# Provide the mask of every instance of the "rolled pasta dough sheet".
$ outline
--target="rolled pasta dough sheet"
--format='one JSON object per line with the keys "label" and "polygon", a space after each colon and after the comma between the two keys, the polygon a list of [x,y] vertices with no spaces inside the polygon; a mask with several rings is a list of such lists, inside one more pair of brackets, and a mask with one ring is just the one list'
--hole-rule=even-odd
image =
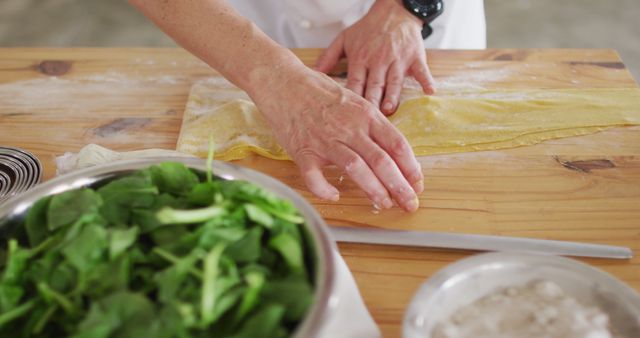
{"label": "rolled pasta dough sheet", "polygon": [[[609,128],[640,124],[640,88],[605,89],[593,89],[485,90],[430,96],[405,97],[397,112],[388,118],[407,138],[418,156],[447,153],[503,149],[536,144],[546,140],[594,133]],[[191,89],[177,146],[178,151],[206,158],[209,136],[214,136],[216,158],[222,160],[234,160],[243,158],[255,153],[273,159],[284,160],[289,159],[286,153],[277,143],[265,120],[246,94],[238,89],[225,84],[223,80],[210,79],[196,84]]]}

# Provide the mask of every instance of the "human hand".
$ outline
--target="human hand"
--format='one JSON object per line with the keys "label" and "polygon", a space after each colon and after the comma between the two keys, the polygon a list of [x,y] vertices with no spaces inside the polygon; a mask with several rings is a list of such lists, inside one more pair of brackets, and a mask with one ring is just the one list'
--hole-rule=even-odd
{"label": "human hand", "polygon": [[426,60],[426,54],[421,33],[423,23],[409,12],[396,0],[377,0],[366,15],[359,21],[339,34],[318,60],[316,70],[326,73],[332,69],[342,56],[346,56],[348,63],[348,74],[347,87],[357,94],[364,97],[381,110],[384,114],[389,115],[396,111],[404,78],[407,74],[412,75],[421,85],[425,94],[434,94],[433,81]]}
{"label": "human hand", "polygon": [[367,195],[380,208],[389,208],[393,206],[392,200],[407,211],[415,211],[418,207],[417,195],[423,191],[423,177],[421,169],[409,144],[403,136],[378,110],[375,106],[353,92],[344,88],[327,76],[301,65],[281,69],[264,87],[270,90],[255,90],[249,93],[272,129],[279,143],[299,166],[302,176],[311,192],[321,198],[335,201],[339,199],[339,191],[327,181],[321,168],[332,164],[343,170]]}

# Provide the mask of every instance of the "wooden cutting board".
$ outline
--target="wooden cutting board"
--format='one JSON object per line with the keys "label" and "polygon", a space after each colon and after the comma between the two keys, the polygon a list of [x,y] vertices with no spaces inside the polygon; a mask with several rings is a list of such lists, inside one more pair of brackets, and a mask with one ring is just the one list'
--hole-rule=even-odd
{"label": "wooden cutting board", "polygon": [[[267,173],[295,188],[313,203],[329,224],[339,224],[491,234],[591,242],[627,246],[640,256],[640,127],[614,129],[591,135],[550,141],[534,146],[496,151],[420,157],[425,177],[425,189],[418,212],[409,215],[397,209],[376,213],[363,194],[339,172],[327,171],[329,179],[342,190],[342,200],[337,203],[318,201],[307,192],[294,164],[258,158],[246,159],[238,163]],[[54,157],[68,151],[76,151],[88,143],[96,143],[120,151],[147,148],[174,149],[189,88],[198,80],[219,75],[185,52],[177,49],[0,49],[0,144],[25,148],[40,158],[45,166],[45,180],[55,174]],[[488,88],[614,88],[638,87],[617,54],[610,50],[529,50],[498,49],[478,51],[429,51],[429,63],[440,90],[452,90],[466,86]],[[386,337],[399,337],[403,311],[416,288],[429,276],[447,264],[470,254],[466,252],[352,244],[342,244],[340,249],[353,272],[367,304]],[[640,291],[640,258],[627,261],[580,259],[613,274]],[[297,54],[310,65],[319,54],[319,50],[296,50]]]}

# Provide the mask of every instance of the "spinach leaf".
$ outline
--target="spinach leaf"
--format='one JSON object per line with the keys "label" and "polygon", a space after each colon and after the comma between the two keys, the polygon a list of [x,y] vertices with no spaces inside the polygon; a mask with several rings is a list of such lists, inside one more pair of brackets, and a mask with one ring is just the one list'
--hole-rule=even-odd
{"label": "spinach leaf", "polygon": [[48,205],[47,218],[48,229],[52,231],[64,226],[70,225],[84,216],[95,214],[103,203],[102,199],[94,190],[86,189],[70,190],[52,197]]}
{"label": "spinach leaf", "polygon": [[280,323],[285,311],[285,307],[278,304],[266,304],[247,320],[245,324],[239,332],[231,337],[234,338],[244,338],[267,337],[276,337],[276,334],[280,328]]}
{"label": "spinach leaf", "polygon": [[108,243],[107,231],[100,225],[87,224],[73,240],[62,249],[62,253],[72,266],[82,273],[87,272],[103,259]]}
{"label": "spinach leaf", "polygon": [[263,230],[258,227],[253,227],[240,239],[232,244],[225,250],[225,254],[232,258],[234,260],[239,263],[246,263],[255,262],[260,257],[262,244],[262,238]]}
{"label": "spinach leaf", "polygon": [[265,283],[265,274],[258,270],[254,270],[248,272],[244,277],[248,287],[244,294],[241,302],[234,318],[234,322],[239,322],[259,304],[260,299],[259,297]]}
{"label": "spinach leaf", "polygon": [[268,281],[264,287],[263,294],[265,301],[276,302],[285,306],[285,319],[292,322],[302,319],[307,310],[313,302],[313,290],[310,284],[304,279],[292,277],[288,277],[287,279]]}
{"label": "spinach leaf", "polygon": [[206,206],[210,205],[214,203],[216,194],[219,193],[220,187],[214,182],[202,182],[197,184],[196,184],[188,194],[187,198],[190,203],[197,206]]}
{"label": "spinach leaf", "polygon": [[23,274],[26,268],[29,259],[31,255],[27,249],[20,248],[16,240],[10,240],[8,244],[8,261],[2,275],[2,284],[0,284],[0,312],[4,313],[15,308],[23,296],[25,291],[23,285]]}
{"label": "spinach leaf", "polygon": [[51,198],[46,197],[37,201],[29,210],[25,222],[25,229],[31,246],[36,246],[47,238],[48,234],[47,223],[47,211]]}
{"label": "spinach leaf", "polygon": [[10,239],[0,254],[0,336],[53,338],[61,336],[79,338],[147,337],[168,338],[204,338],[287,337],[303,317],[313,300],[313,288],[310,277],[314,270],[304,264],[314,260],[301,236],[300,227],[303,219],[292,203],[248,182],[223,180],[211,174],[198,175],[180,163],[164,163],[118,178],[98,188],[75,189],[39,200],[29,209],[20,238],[26,233],[26,243],[21,247],[16,239]]}
{"label": "spinach leaf", "polygon": [[147,208],[153,205],[155,198],[158,193],[158,187],[153,185],[150,178],[142,175],[134,175],[115,180],[100,188],[98,192],[105,202],[101,209],[102,213],[106,219],[115,224],[128,224],[131,216],[131,208]]}
{"label": "spinach leaf", "polygon": [[152,166],[150,169],[151,175],[153,182],[158,188],[161,193],[170,193],[178,195],[186,195],[195,185],[199,183],[199,178],[182,163],[174,162],[166,162]]}
{"label": "spinach leaf", "polygon": [[135,338],[146,337],[150,327],[152,327],[155,319],[155,314],[154,306],[148,298],[140,294],[124,291],[112,294],[98,300],[90,306],[89,313],[83,322],[78,325],[78,333],[71,337],[76,338],[117,337]]}
{"label": "spinach leaf", "polygon": [[284,232],[274,237],[271,238],[269,242],[269,246],[280,253],[289,268],[293,273],[303,275],[305,274],[305,270],[303,258],[303,253],[301,243],[288,233]]}
{"label": "spinach leaf", "polygon": [[272,228],[274,221],[270,214],[265,211],[256,205],[247,203],[244,207],[247,213],[248,218],[257,223],[266,227],[267,228]]}
{"label": "spinach leaf", "polygon": [[223,244],[219,243],[208,253],[204,260],[204,267],[202,291],[200,312],[202,320],[202,326],[207,326],[215,321],[214,311],[216,303],[216,282],[218,279],[219,267],[218,269],[220,257],[225,248]]}
{"label": "spinach leaf", "polygon": [[120,255],[124,253],[127,248],[134,244],[137,238],[138,232],[138,227],[132,227],[127,229],[112,229],[109,233],[109,239],[110,243],[109,248],[109,256],[111,260],[115,259]]}

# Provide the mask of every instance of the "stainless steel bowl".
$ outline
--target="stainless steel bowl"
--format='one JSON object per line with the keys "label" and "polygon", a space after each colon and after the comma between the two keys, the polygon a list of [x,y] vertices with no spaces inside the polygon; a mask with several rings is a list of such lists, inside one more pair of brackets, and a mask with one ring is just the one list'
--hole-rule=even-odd
{"label": "stainless steel bowl", "polygon": [[525,254],[498,252],[477,255],[461,260],[446,267],[435,274],[420,287],[414,296],[405,314],[403,329],[403,338],[428,338],[438,323],[450,317],[455,310],[482,297],[507,287],[523,285],[530,281],[543,279],[556,283],[570,296],[587,306],[596,306],[609,315],[611,327],[618,333],[626,337],[640,337],[640,296],[636,291],[607,273],[575,260],[557,256],[537,254]]}
{"label": "stainless steel bowl", "polygon": [[[304,319],[298,326],[292,337],[314,337],[320,331],[328,317],[332,306],[330,302],[335,296],[335,280],[336,270],[334,257],[336,250],[335,243],[331,237],[324,221],[309,203],[304,200],[301,196],[284,184],[268,176],[252,170],[227,163],[214,161],[213,166],[214,174],[224,179],[231,180],[244,180],[249,181],[293,202],[305,219],[305,230],[315,250],[316,257],[315,274],[315,296],[314,303]],[[166,161],[181,162],[191,168],[202,171],[206,171],[206,162],[200,159],[177,157],[157,157],[134,160],[121,161],[110,164],[88,168],[55,178],[7,201],[0,205],[0,239],[4,238],[12,227],[22,222],[29,208],[39,199],[46,196],[77,188],[95,185],[149,166]]]}

